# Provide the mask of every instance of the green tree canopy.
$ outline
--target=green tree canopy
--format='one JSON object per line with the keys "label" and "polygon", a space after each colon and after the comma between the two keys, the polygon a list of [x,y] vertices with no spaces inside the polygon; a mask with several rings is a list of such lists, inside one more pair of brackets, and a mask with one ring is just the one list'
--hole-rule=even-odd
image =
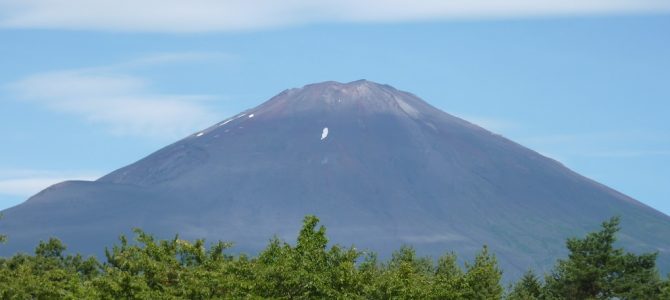
{"label": "green tree canopy", "polygon": [[[258,256],[232,255],[226,253],[231,244],[219,241],[208,245],[204,240],[186,241],[176,237],[162,241],[137,228],[133,242],[122,236],[118,244],[106,250],[106,260],[103,264],[94,259],[66,253],[66,247],[60,240],[53,238],[38,244],[33,255],[19,254],[9,258],[0,258],[0,299],[287,299],[503,299],[504,293],[501,283],[502,273],[493,254],[484,246],[474,259],[461,268],[455,254],[448,252],[436,260],[419,256],[411,246],[402,246],[386,261],[380,261],[375,253],[337,245],[329,246],[325,228],[315,216],[306,216],[295,245],[273,238]],[[662,281],[655,268],[655,254],[632,254],[613,246],[619,222],[618,217],[604,223],[601,231],[591,233],[581,239],[573,238],[566,241],[570,254],[567,259],[558,261],[553,271],[542,282],[531,270],[511,287],[506,299],[670,299],[670,279]]]}
{"label": "green tree canopy", "polygon": [[658,299],[661,287],[661,281],[655,265],[657,253],[636,254],[630,253],[620,248],[615,248],[616,234],[620,229],[620,220],[617,216],[608,221],[604,222],[600,231],[587,234],[584,238],[571,238],[567,240],[566,245],[569,252],[568,258],[559,260],[554,270],[546,279],[546,294],[548,298],[573,299]]}

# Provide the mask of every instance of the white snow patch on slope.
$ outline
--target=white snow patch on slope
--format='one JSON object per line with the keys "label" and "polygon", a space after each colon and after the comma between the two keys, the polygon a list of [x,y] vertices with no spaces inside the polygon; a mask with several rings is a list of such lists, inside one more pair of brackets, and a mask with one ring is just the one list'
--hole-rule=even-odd
{"label": "white snow patch on slope", "polygon": [[[244,116],[246,114],[242,114],[238,116],[237,116],[225,121],[225,122],[220,123],[218,126],[222,126],[225,125],[230,122],[240,118]],[[253,113],[250,117],[249,115],[250,118],[253,117]]]}
{"label": "white snow patch on slope", "polygon": [[203,133],[205,132],[200,132],[195,136],[199,137],[205,134]]}
{"label": "white snow patch on slope", "polygon": [[321,139],[322,140],[326,139],[327,135],[328,137],[329,131],[328,127],[324,127],[322,132]]}
{"label": "white snow patch on slope", "polygon": [[249,118],[253,118],[254,116],[254,114],[251,114],[247,117]]}

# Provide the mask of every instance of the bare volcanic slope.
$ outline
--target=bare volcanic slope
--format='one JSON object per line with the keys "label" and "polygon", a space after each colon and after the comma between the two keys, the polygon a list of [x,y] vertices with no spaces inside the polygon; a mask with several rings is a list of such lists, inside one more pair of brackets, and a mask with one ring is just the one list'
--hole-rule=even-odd
{"label": "bare volcanic slope", "polygon": [[622,216],[621,244],[634,251],[659,251],[659,262],[663,270],[670,271],[670,217],[624,195],[575,173],[555,161],[465,121],[438,110],[417,97],[389,86],[362,80],[349,83],[326,82],[284,91],[261,105],[223,121],[164,148],[135,163],[115,171],[93,182],[74,181],[57,184],[39,193],[22,204],[4,211],[0,231],[10,237],[9,243],[0,247],[2,255],[31,250],[40,239],[58,235],[74,251],[96,253],[115,242],[118,235],[137,226],[165,238],[178,233],[183,237],[234,241],[238,251],[253,252],[260,250],[273,235],[290,239],[295,236],[304,215],[315,214],[321,218],[334,242],[370,249],[386,255],[404,243],[414,245],[420,254],[436,256],[451,250],[468,259],[486,243],[495,253],[509,276],[533,267],[545,271],[564,251],[565,238],[597,229],[601,221],[616,215]]}

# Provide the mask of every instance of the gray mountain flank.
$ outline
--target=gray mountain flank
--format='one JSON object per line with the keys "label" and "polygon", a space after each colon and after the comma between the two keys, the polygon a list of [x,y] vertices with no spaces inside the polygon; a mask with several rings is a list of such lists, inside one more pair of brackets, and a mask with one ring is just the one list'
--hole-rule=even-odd
{"label": "gray mountain flank", "polygon": [[96,254],[116,242],[117,236],[137,226],[166,239],[178,232],[182,238],[235,241],[235,251],[258,252],[274,234],[293,241],[306,214],[316,214],[325,225],[333,242],[379,252],[383,258],[403,244],[412,244],[420,254],[437,256],[451,250],[469,260],[486,243],[496,254],[507,276],[514,277],[529,268],[546,271],[557,258],[565,255],[564,239],[597,229],[601,222],[615,215],[623,217],[620,244],[633,251],[658,251],[661,270],[670,272],[670,217],[612,189],[577,174],[555,161],[468,122],[443,112],[411,94],[386,85],[361,80],[349,83],[325,82],[284,91],[261,105],[224,120],[92,182],[78,181],[65,182],[50,187],[17,206],[3,211],[0,232],[9,235],[9,243],[0,246],[0,254],[8,255],[20,251],[31,251],[38,241],[53,236],[59,237],[74,251]]}

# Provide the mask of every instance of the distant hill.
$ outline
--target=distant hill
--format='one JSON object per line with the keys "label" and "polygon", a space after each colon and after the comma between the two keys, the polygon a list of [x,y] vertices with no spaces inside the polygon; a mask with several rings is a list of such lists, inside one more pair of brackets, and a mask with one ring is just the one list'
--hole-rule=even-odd
{"label": "distant hill", "polygon": [[632,251],[659,251],[659,265],[664,272],[670,272],[670,217],[612,189],[577,174],[555,161],[468,122],[443,112],[411,94],[385,85],[362,80],[349,83],[324,82],[284,91],[257,107],[243,112],[164,148],[139,161],[91,182],[77,181],[64,182],[48,188],[20,205],[3,211],[0,232],[9,235],[9,243],[0,246],[0,253],[6,255],[21,251],[31,251],[38,241],[53,236],[59,237],[74,251],[99,254],[99,250],[116,242],[116,237],[136,226],[164,238],[179,233],[181,237],[233,241],[238,251],[253,252],[260,250],[274,234],[288,239],[295,236],[305,215],[316,214],[328,228],[328,235],[336,242],[377,251],[384,257],[403,244],[412,244],[419,254],[438,256],[448,250],[470,259],[485,243],[495,253],[508,276],[515,276],[530,267],[544,272],[565,252],[565,238],[597,229],[601,222],[615,215],[622,216],[621,245]]}

